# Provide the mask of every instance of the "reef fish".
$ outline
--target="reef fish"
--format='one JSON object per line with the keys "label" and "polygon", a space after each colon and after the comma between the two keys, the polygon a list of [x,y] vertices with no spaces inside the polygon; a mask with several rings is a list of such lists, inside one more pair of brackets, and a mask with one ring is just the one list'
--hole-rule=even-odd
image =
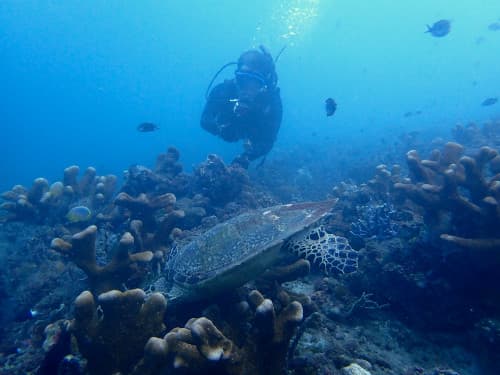
{"label": "reef fish", "polygon": [[153,123],[149,122],[145,122],[143,123],[142,123],[137,126],[137,130],[140,132],[151,132],[155,131],[159,129],[159,126]]}
{"label": "reef fish", "polygon": [[84,206],[76,206],[72,208],[71,208],[67,214],[66,217],[69,221],[73,223],[84,222],[89,220],[92,214],[90,209],[88,207]]}
{"label": "reef fish", "polygon": [[437,37],[443,37],[447,35],[450,31],[451,25],[450,21],[442,19],[436,22],[431,26],[427,25],[427,31],[425,32],[429,32],[432,36]]}
{"label": "reef fish", "polygon": [[328,117],[333,115],[335,112],[337,108],[337,105],[334,99],[330,98],[327,98],[325,101],[325,106],[326,114]]}
{"label": "reef fish", "polygon": [[494,31],[499,31],[500,29],[500,22],[495,22],[491,24],[488,27],[489,30]]}
{"label": "reef fish", "polygon": [[410,111],[409,111],[405,113],[404,112],[404,117],[409,118],[407,117],[417,116],[422,114],[422,111],[420,110],[418,110],[414,112]]}
{"label": "reef fish", "polygon": [[494,97],[491,97],[486,99],[480,104],[483,106],[490,106],[496,104],[498,102],[498,98]]}

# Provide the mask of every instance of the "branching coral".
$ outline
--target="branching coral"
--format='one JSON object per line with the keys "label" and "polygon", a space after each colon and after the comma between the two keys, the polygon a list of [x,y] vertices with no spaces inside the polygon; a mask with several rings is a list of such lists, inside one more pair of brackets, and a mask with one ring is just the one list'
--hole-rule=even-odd
{"label": "branching coral", "polygon": [[440,239],[470,248],[499,248],[498,228],[500,224],[500,156],[497,151],[489,147],[482,147],[475,156],[462,156],[464,149],[460,144],[449,142],[440,150],[434,150],[429,160],[421,160],[415,150],[408,152],[407,157],[408,167],[411,174],[411,181],[397,183],[393,186],[411,200],[424,208],[426,215],[426,222],[432,231],[442,234]]}
{"label": "branching coral", "polygon": [[136,197],[133,197],[123,191],[117,197],[115,201],[116,205],[123,207],[129,211],[128,215],[133,220],[140,220],[146,232],[154,233],[155,240],[157,244],[165,244],[170,241],[170,237],[172,230],[180,224],[185,215],[183,210],[175,209],[176,198],[174,194],[168,193],[157,196],[149,196],[143,193]]}
{"label": "branching coral", "polygon": [[87,291],[80,294],[75,301],[74,319],[70,323],[67,330],[75,336],[78,346],[78,350],[88,360],[87,368],[91,374],[110,374],[118,372],[129,373],[142,355],[144,346],[150,337],[160,335],[164,329],[163,317],[168,303],[161,293],[154,293],[147,297],[141,289],[134,289],[123,292],[114,290],[99,295],[96,303],[93,295]]}
{"label": "branching coral", "polygon": [[51,247],[55,250],[67,256],[80,268],[87,274],[91,290],[97,293],[101,293],[114,289],[121,289],[126,281],[139,270],[139,263],[146,263],[151,261],[153,257],[153,253],[148,251],[132,254],[129,252],[132,250],[134,241],[133,236],[128,232],[123,235],[119,243],[119,245],[112,259],[107,265],[103,266],[98,265],[96,261],[96,251],[95,246],[97,226],[89,226],[84,230],[74,235],[68,239],[56,238],[52,240]]}
{"label": "branching coral", "polygon": [[500,119],[486,121],[482,125],[472,122],[465,125],[461,124],[457,124],[452,130],[452,135],[456,141],[469,147],[480,147],[485,145],[496,148],[500,146]]}
{"label": "branching coral", "polygon": [[255,319],[262,343],[271,348],[274,352],[277,348],[282,351],[282,346],[287,344],[293,332],[290,328],[298,325],[303,320],[303,311],[302,306],[299,302],[294,301],[286,305],[278,314],[273,303],[270,299],[266,299],[259,291],[253,289],[248,296],[250,304],[255,310]]}
{"label": "branching coral", "polygon": [[223,369],[228,366],[231,367],[237,362],[237,351],[232,341],[225,337],[223,333],[215,326],[213,322],[205,317],[190,319],[183,328],[177,327],[168,332],[163,339],[155,337],[151,337],[146,344],[144,351],[144,358],[135,369],[134,374],[155,374],[161,369],[167,367],[171,359],[172,361],[171,366],[175,369],[182,369],[187,370],[192,373],[204,373],[210,368],[219,369]]}
{"label": "branching coral", "polygon": [[[279,308],[271,301],[255,290],[248,295],[248,300],[240,310],[246,310],[248,323],[252,328],[252,332],[241,341],[242,345],[238,346],[221,332],[209,318],[203,317],[189,320],[184,327],[174,328],[162,338],[154,337],[150,338],[145,348],[143,359],[135,369],[134,374],[154,374],[159,373],[166,368],[176,369],[198,374],[212,372],[220,374],[275,374],[280,373],[285,369],[288,346],[295,329],[302,320],[303,316],[302,305],[297,301],[283,303],[283,308]],[[228,331],[235,333],[234,327]]]}
{"label": "branching coral", "polygon": [[115,204],[126,209],[130,212],[129,216],[133,219],[138,219],[143,221],[145,225],[152,226],[155,220],[154,216],[155,212],[161,209],[172,211],[176,202],[176,198],[174,194],[168,193],[162,195],[150,196],[142,193],[135,197],[132,196],[122,191],[115,199]]}
{"label": "branching coral", "polygon": [[78,176],[80,169],[77,165],[64,169],[63,181],[57,181],[50,185],[46,178],[36,178],[30,188],[26,188],[20,185],[16,185],[9,191],[2,193],[3,202],[0,208],[8,212],[5,220],[32,220],[37,222],[52,221],[64,222],[64,217],[71,206],[84,205],[100,212],[106,204],[110,203],[116,187],[116,176],[112,175],[104,176],[97,176],[95,168],[88,167],[79,181]]}

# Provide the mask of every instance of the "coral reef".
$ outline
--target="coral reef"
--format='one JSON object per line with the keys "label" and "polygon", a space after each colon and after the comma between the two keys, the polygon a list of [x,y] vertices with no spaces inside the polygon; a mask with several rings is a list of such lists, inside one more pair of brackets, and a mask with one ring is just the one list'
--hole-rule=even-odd
{"label": "coral reef", "polygon": [[153,232],[157,230],[162,234],[168,236],[178,220],[184,218],[184,211],[175,209],[176,198],[174,194],[170,193],[154,196],[149,196],[143,193],[136,197],[131,196],[125,192],[121,192],[115,199],[115,204],[126,209],[125,217],[134,220],[141,220],[146,231]]}
{"label": "coral reef", "polygon": [[144,193],[157,195],[161,195],[167,193],[171,193],[177,196],[184,196],[190,193],[190,189],[192,177],[182,172],[183,168],[181,163],[179,163],[180,153],[175,147],[169,147],[166,153],[162,153],[157,157],[156,166],[154,171],[142,165],[132,165],[125,173],[125,181],[121,191],[134,196]]}
{"label": "coral reef", "polygon": [[258,206],[255,194],[250,187],[247,172],[237,164],[226,166],[222,160],[217,155],[209,155],[206,160],[197,167],[192,175],[188,175],[182,172],[182,166],[179,162],[180,152],[173,147],[169,147],[167,152],[158,156],[155,171],[143,166],[131,166],[125,175],[125,182],[120,193],[115,200],[115,204],[120,208],[119,223],[128,220],[141,220],[143,224],[143,233],[154,236],[155,242],[154,247],[170,245],[173,236],[177,234],[179,230],[189,230],[201,224],[208,215],[215,214],[224,220],[239,213],[245,207],[254,207]]}
{"label": "coral reef", "polygon": [[289,344],[295,329],[301,322],[304,316],[302,304],[297,301],[286,301],[290,298],[282,293],[282,310],[278,312],[272,300],[264,298],[262,294],[255,289],[248,294],[248,300],[255,313],[254,322],[257,333],[257,344],[258,353],[259,373],[264,374],[274,374],[282,372],[286,367],[286,361]]}
{"label": "coral reef", "polygon": [[140,273],[140,264],[150,262],[153,258],[153,254],[150,250],[138,253],[130,253],[133,247],[134,240],[132,235],[128,232],[123,235],[120,241],[117,249],[112,259],[107,265],[103,266],[98,265],[96,261],[96,251],[95,247],[97,228],[96,226],[89,226],[84,230],[66,239],[56,238],[52,240],[51,247],[55,250],[67,256],[80,268],[86,273],[91,290],[96,293],[100,293],[115,289],[121,289],[126,281]]}
{"label": "coral reef", "polygon": [[[241,321],[229,322],[221,322],[226,330],[237,336],[235,341],[227,337],[215,325],[212,320],[205,317],[191,319],[182,327],[176,327],[166,334],[163,339],[155,337],[150,338],[145,348],[144,357],[135,370],[134,374],[155,374],[166,368],[175,369],[183,369],[196,374],[211,372],[222,374],[275,374],[282,373],[285,369],[289,343],[296,328],[303,319],[303,312],[302,305],[296,301],[282,301],[279,305],[284,307],[279,308],[269,299],[265,298],[260,292],[253,290],[248,294],[248,301],[242,301],[239,305],[239,320],[244,319],[253,328],[248,332],[241,332]],[[237,346],[236,342],[241,342],[241,346]]]}
{"label": "coral reef", "polygon": [[220,157],[214,154],[210,154],[205,161],[200,164],[194,172],[195,180],[195,191],[209,198],[212,204],[218,206],[222,206],[229,202],[236,200],[241,195],[245,188],[249,183],[248,175],[245,169],[238,164],[226,165]]}
{"label": "coral reef", "polygon": [[233,366],[236,361],[237,354],[233,342],[224,336],[214,324],[213,322],[205,317],[193,318],[186,323],[184,327],[176,327],[166,334],[163,339],[155,337],[151,337],[148,341],[144,349],[144,359],[135,369],[134,374],[156,374],[162,369],[167,368],[170,358],[172,358],[171,368],[189,370],[190,373],[206,373],[210,369],[217,371],[218,367]]}
{"label": "coral reef", "polygon": [[145,166],[139,165],[131,165],[124,173],[124,183],[122,187],[121,186],[121,191],[127,193],[127,194],[136,196],[143,193],[149,193],[156,192],[158,184],[161,182],[161,178],[157,175],[150,169]]}
{"label": "coral reef", "polygon": [[462,156],[464,152],[464,147],[458,143],[448,142],[442,150],[434,150],[429,160],[421,160],[415,149],[407,153],[408,168],[411,174],[411,181],[399,182],[394,185],[395,189],[399,190],[408,198],[424,209],[426,222],[431,231],[440,234],[441,239],[462,246],[470,248],[486,249],[490,248],[499,249],[500,243],[497,230],[500,224],[500,211],[499,207],[500,193],[500,156],[497,151],[489,147],[481,147],[475,156]]}
{"label": "coral reef", "polygon": [[92,374],[112,374],[118,372],[129,373],[140,358],[144,347],[149,338],[161,334],[164,329],[163,318],[167,304],[165,298],[160,293],[154,293],[147,297],[141,289],[134,289],[123,292],[113,290],[99,295],[96,302],[92,293],[86,291],[81,293],[75,300],[75,316],[66,329],[75,337],[78,344],[78,350],[87,360],[87,369]]}
{"label": "coral reef", "polygon": [[279,283],[280,284],[289,281],[291,281],[309,274],[311,266],[309,261],[301,258],[293,263],[285,266],[276,266],[272,268],[267,270],[261,275],[261,279]]}
{"label": "coral reef", "polygon": [[455,141],[469,148],[478,149],[484,146],[488,146],[496,149],[500,148],[500,119],[493,119],[480,124],[473,122],[466,124],[456,124],[451,132]]}
{"label": "coral reef", "polygon": [[159,174],[170,178],[174,178],[182,172],[183,168],[179,162],[180,154],[179,150],[172,146],[168,148],[166,153],[160,154],[157,158],[155,171]]}
{"label": "coral reef", "polygon": [[112,175],[104,176],[97,176],[95,168],[91,167],[87,168],[82,177],[78,180],[80,168],[75,165],[65,169],[63,179],[50,185],[46,178],[36,178],[30,188],[19,185],[14,186],[10,191],[6,191],[2,195],[3,202],[0,208],[8,213],[3,217],[3,221],[32,221],[38,223],[44,223],[65,222],[65,216],[71,207],[84,206],[92,210],[93,218],[99,213],[106,211],[106,206],[110,203],[116,188],[116,176]]}
{"label": "coral reef", "polygon": [[397,235],[399,230],[398,223],[393,219],[397,214],[397,212],[391,203],[384,203],[380,204],[374,203],[364,205],[359,205],[356,207],[358,214],[358,219],[352,223],[351,230],[351,234],[358,237],[365,238],[374,237],[378,239],[384,239],[393,237]]}
{"label": "coral reef", "polygon": [[[499,158],[497,151],[483,146],[485,137],[490,137],[489,147],[494,147],[498,125],[493,122],[475,130],[471,153],[456,144],[446,144],[426,161],[419,158],[427,146],[410,133],[406,142],[420,148],[407,154],[410,177],[406,179],[395,155],[371,157],[367,149],[359,159],[352,160],[352,148],[335,147],[335,163],[349,162],[349,171],[338,171],[320,153],[297,148],[289,152],[294,163],[269,161],[249,175],[237,165],[228,165],[212,154],[190,174],[183,173],[179,151],[172,147],[157,157],[156,167],[131,166],[125,174],[125,181],[115,198],[116,178],[100,177],[91,167],[79,177],[78,167],[67,168],[61,181],[51,185],[45,179],[37,179],[30,188],[17,186],[4,194],[4,222],[0,224],[1,267],[0,300],[3,304],[0,353],[0,372],[10,375],[22,373],[159,374],[277,374],[286,372],[291,375],[369,373],[375,375],[496,374],[499,336],[497,283],[498,255],[497,251],[463,251],[460,247],[497,250]],[[333,180],[348,176],[367,183],[340,182],[332,193],[340,201],[323,224],[328,231],[346,237],[359,252],[359,261],[350,265],[359,271],[329,278],[309,272],[315,261],[300,260],[265,271],[260,278],[220,296],[175,308],[173,303],[165,315],[166,300],[162,295],[129,288],[144,287],[163,274],[172,242],[186,241],[216,224],[251,207],[270,206],[281,200],[300,200],[309,195],[323,199]],[[68,222],[67,212],[81,205],[91,210],[90,219],[79,223]],[[93,292],[82,292],[71,309],[71,300],[87,287]],[[61,254],[74,262],[64,262]]]}

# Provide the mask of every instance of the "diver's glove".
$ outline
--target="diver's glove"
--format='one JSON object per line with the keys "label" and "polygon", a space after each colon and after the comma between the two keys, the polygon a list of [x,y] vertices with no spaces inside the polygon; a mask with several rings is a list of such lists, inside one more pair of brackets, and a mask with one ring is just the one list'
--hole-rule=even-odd
{"label": "diver's glove", "polygon": [[231,165],[237,165],[245,169],[248,169],[250,162],[248,156],[244,153],[235,158],[231,163]]}
{"label": "diver's glove", "polygon": [[246,115],[249,111],[250,109],[250,105],[247,101],[241,100],[238,98],[228,100],[232,103],[234,103],[233,108],[233,112],[237,117]]}
{"label": "diver's glove", "polygon": [[248,139],[243,142],[244,154],[248,154],[252,152],[253,148],[253,146],[252,142]]}

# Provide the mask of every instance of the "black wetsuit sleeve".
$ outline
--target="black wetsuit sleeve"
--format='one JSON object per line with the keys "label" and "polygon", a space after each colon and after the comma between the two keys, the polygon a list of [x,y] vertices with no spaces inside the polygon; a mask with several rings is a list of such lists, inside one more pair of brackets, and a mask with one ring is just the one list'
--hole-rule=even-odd
{"label": "black wetsuit sleeve", "polygon": [[235,125],[233,109],[234,105],[230,100],[236,97],[236,88],[233,80],[227,80],[222,83],[214,87],[210,93],[206,103],[202,114],[200,123],[202,128],[215,135],[219,136],[225,140],[231,142],[237,141],[240,137],[240,133]]}

